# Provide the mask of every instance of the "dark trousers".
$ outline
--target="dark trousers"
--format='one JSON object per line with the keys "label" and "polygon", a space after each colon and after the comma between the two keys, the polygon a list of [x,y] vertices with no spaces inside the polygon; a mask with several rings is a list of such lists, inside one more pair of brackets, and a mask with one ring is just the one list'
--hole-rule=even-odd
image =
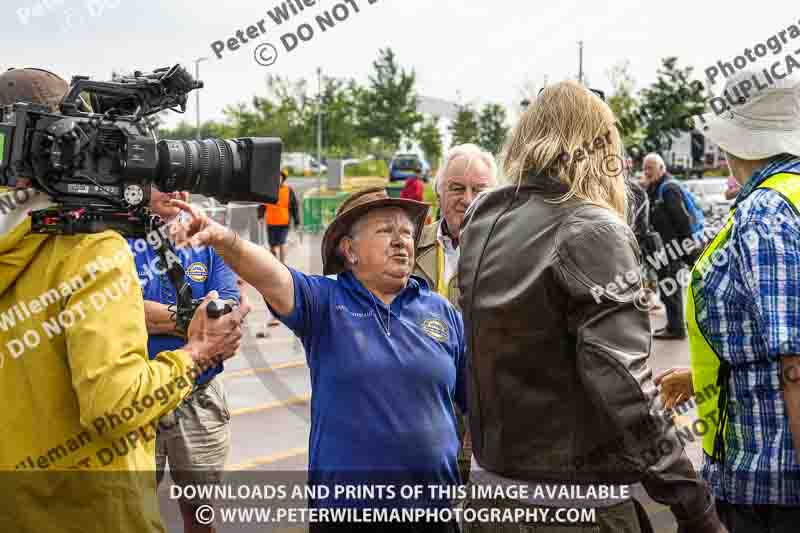
{"label": "dark trousers", "polygon": [[700,252],[695,253],[672,261],[658,272],[659,282],[659,296],[665,308],[667,319],[666,329],[671,332],[685,334],[686,328],[684,313],[684,298],[687,292],[686,284],[690,272]]}
{"label": "dark trousers", "polygon": [[721,521],[728,529],[730,533],[794,533],[800,530],[800,507],[794,507],[771,505],[754,505],[732,504],[716,499],[716,508]]}
{"label": "dark trousers", "polygon": [[660,286],[660,298],[665,307],[667,319],[666,329],[671,332],[678,333],[684,333],[686,329],[684,318],[683,300],[684,288],[679,286],[674,291],[666,290]]}

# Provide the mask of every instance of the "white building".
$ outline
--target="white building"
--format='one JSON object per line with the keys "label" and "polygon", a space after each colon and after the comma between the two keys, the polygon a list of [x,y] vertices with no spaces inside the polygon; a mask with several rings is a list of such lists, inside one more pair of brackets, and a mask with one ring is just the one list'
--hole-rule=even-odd
{"label": "white building", "polygon": [[[674,138],[672,146],[666,151],[661,154],[665,162],[670,166],[677,165],[688,167],[692,166],[691,132],[682,132]],[[707,138],[705,138],[704,152],[705,156],[704,165],[709,168],[716,168],[724,165],[725,160],[723,155],[721,149]],[[702,130],[696,129],[694,132],[702,134]]]}
{"label": "white building", "polygon": [[[458,112],[458,104],[440,98],[421,96],[417,96],[417,111],[425,117],[439,117],[438,126],[442,140],[443,151],[446,152],[452,142],[452,136],[449,130],[449,126],[454,122]],[[420,147],[414,141],[411,152],[423,153]],[[429,161],[429,164],[434,168],[438,167],[439,162]]]}

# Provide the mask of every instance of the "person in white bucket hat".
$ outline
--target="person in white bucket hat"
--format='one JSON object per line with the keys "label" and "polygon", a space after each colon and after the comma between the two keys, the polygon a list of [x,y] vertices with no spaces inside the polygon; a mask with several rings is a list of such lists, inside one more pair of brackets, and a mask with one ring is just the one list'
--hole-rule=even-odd
{"label": "person in white bucket hat", "polygon": [[704,251],[692,271],[686,309],[691,351],[691,369],[673,369],[656,379],[668,407],[695,394],[698,414],[704,422],[704,476],[716,498],[719,515],[731,533],[779,533],[799,530],[800,510],[800,80],[787,78],[753,92],[741,90],[753,73],[743,73],[730,79],[717,103],[724,100],[727,110],[702,116],[704,133],[725,152],[731,171],[742,187],[725,225]]}

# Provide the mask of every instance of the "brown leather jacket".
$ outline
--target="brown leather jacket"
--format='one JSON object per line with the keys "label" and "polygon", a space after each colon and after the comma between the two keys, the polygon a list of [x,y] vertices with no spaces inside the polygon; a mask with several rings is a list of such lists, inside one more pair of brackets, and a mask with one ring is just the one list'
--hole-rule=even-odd
{"label": "brown leather jacket", "polygon": [[504,476],[521,480],[581,483],[642,483],[652,499],[670,506],[685,531],[715,531],[717,520],[713,504],[676,437],[674,425],[656,414],[661,406],[647,362],[651,347],[651,332],[648,312],[637,309],[632,300],[640,285],[614,287],[616,277],[639,269],[639,252],[631,229],[608,210],[575,200],[559,204],[545,202],[566,192],[565,187],[543,177],[538,185],[507,186],[479,196],[468,212],[462,229],[459,280],[466,338],[470,355],[469,420],[474,455],[483,468]]}

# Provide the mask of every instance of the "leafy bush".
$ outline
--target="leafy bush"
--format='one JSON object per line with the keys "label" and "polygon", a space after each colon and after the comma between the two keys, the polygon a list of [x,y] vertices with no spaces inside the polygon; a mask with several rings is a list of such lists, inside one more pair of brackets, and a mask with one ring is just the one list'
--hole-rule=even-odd
{"label": "leafy bush", "polygon": [[385,161],[378,159],[371,160],[367,160],[354,164],[345,165],[345,176],[348,177],[369,176],[388,177],[388,167]]}

